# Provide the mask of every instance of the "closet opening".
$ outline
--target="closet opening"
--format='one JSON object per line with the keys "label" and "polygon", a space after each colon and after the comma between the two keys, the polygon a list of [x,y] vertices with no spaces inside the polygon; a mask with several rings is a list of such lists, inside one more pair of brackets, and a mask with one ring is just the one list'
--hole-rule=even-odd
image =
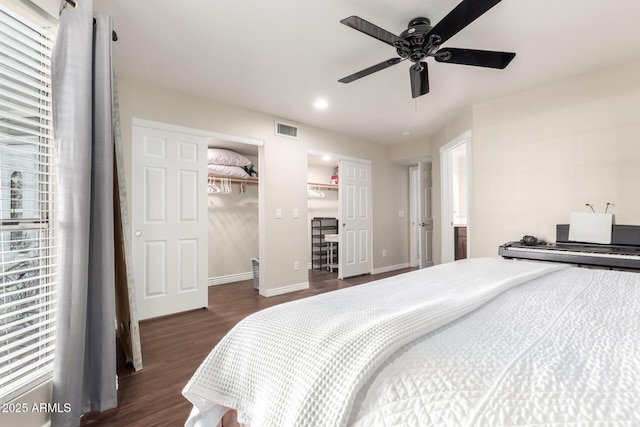
{"label": "closet opening", "polygon": [[308,195],[308,235],[309,242],[308,246],[310,253],[308,269],[309,269],[309,281],[314,282],[337,279],[339,271],[339,256],[338,252],[339,240],[339,194],[338,190],[339,180],[339,159],[332,155],[317,153],[310,153],[308,157],[308,177],[307,181]]}
{"label": "closet opening", "polygon": [[259,153],[262,147],[262,141],[224,135],[208,137],[208,180],[207,185],[208,255],[208,286],[240,282],[252,280],[257,295],[259,291],[260,223],[260,186]]}

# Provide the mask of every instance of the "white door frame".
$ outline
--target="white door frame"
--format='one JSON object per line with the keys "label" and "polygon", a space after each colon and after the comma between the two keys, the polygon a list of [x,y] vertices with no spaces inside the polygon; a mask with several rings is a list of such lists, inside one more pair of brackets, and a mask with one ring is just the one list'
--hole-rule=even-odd
{"label": "white door frame", "polygon": [[471,257],[470,248],[471,231],[470,226],[472,182],[471,177],[471,131],[468,130],[440,148],[441,182],[441,263],[453,262],[455,255],[455,251],[453,215],[453,190],[452,169],[452,151],[462,145],[466,145],[467,157],[467,205],[468,209],[467,230],[467,258]]}

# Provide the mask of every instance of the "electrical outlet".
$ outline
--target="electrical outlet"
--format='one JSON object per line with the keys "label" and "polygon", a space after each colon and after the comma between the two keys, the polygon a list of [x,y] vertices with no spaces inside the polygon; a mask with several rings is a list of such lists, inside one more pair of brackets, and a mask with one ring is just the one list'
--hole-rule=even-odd
{"label": "electrical outlet", "polygon": [[294,271],[299,271],[299,261],[294,261],[293,265]]}

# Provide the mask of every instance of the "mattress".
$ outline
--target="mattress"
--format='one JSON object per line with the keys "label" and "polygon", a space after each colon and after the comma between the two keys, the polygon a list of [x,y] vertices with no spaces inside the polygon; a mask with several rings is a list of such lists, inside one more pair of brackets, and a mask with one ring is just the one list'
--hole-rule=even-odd
{"label": "mattress", "polygon": [[[211,354],[185,389],[185,394],[195,405],[187,425],[214,425],[228,408],[239,409],[240,420],[255,427],[261,425],[443,426],[498,425],[637,425],[640,421],[640,363],[638,359],[640,338],[640,283],[635,273],[553,267],[535,263],[500,260],[473,260],[465,263],[454,263],[458,273],[451,276],[454,266],[427,269],[338,294],[338,312],[355,312],[371,305],[369,298],[351,305],[346,297],[363,292],[384,295],[381,307],[394,306],[393,313],[400,309],[390,297],[390,288],[402,296],[407,288],[432,289],[430,298],[441,301],[447,293],[467,308],[443,319],[440,311],[436,310],[436,322],[416,333],[404,334],[392,329],[390,335],[402,335],[379,354],[370,355],[357,372],[350,372],[351,362],[334,360],[353,357],[353,351],[340,348],[329,359],[311,358],[319,365],[331,365],[331,376],[324,373],[317,385],[307,371],[309,367],[276,354],[265,354],[270,363],[282,363],[288,379],[282,389],[261,395],[257,389],[240,392],[232,386],[247,379],[230,378],[231,371],[272,381],[266,371],[255,371],[261,367],[240,358],[227,366]],[[464,297],[454,291],[462,282],[462,294],[484,287],[483,282],[490,282],[488,298]],[[294,402],[302,401],[300,406],[293,405],[293,414],[256,414],[262,410]],[[324,393],[340,387],[343,376],[354,376],[356,380],[348,393],[336,395]],[[203,376],[214,381],[213,393],[201,384]],[[433,286],[423,275],[439,278],[445,285]],[[418,297],[407,294],[398,299],[420,300],[429,296],[428,292]],[[496,271],[507,272],[510,279],[504,279]],[[221,375],[230,380],[220,388]],[[245,336],[248,345],[258,342]],[[250,387],[265,387],[259,381]],[[296,347],[294,353],[305,352]]]}

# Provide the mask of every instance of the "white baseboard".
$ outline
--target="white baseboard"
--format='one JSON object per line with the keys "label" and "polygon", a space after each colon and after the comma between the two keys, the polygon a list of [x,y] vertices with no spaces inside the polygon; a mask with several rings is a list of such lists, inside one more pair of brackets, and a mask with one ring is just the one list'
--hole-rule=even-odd
{"label": "white baseboard", "polygon": [[208,286],[214,286],[218,285],[231,283],[240,281],[251,280],[253,279],[253,272],[252,271],[248,272],[240,273],[230,275],[214,277],[212,278],[208,278]]}
{"label": "white baseboard", "polygon": [[389,272],[410,267],[410,264],[407,262],[401,264],[383,267],[377,268],[372,271],[372,274],[377,274]]}
{"label": "white baseboard", "polygon": [[260,294],[263,296],[268,297],[279,295],[296,291],[308,289],[309,287],[309,282],[305,282],[297,284],[291,285],[278,288],[265,290],[263,293],[261,290]]}

